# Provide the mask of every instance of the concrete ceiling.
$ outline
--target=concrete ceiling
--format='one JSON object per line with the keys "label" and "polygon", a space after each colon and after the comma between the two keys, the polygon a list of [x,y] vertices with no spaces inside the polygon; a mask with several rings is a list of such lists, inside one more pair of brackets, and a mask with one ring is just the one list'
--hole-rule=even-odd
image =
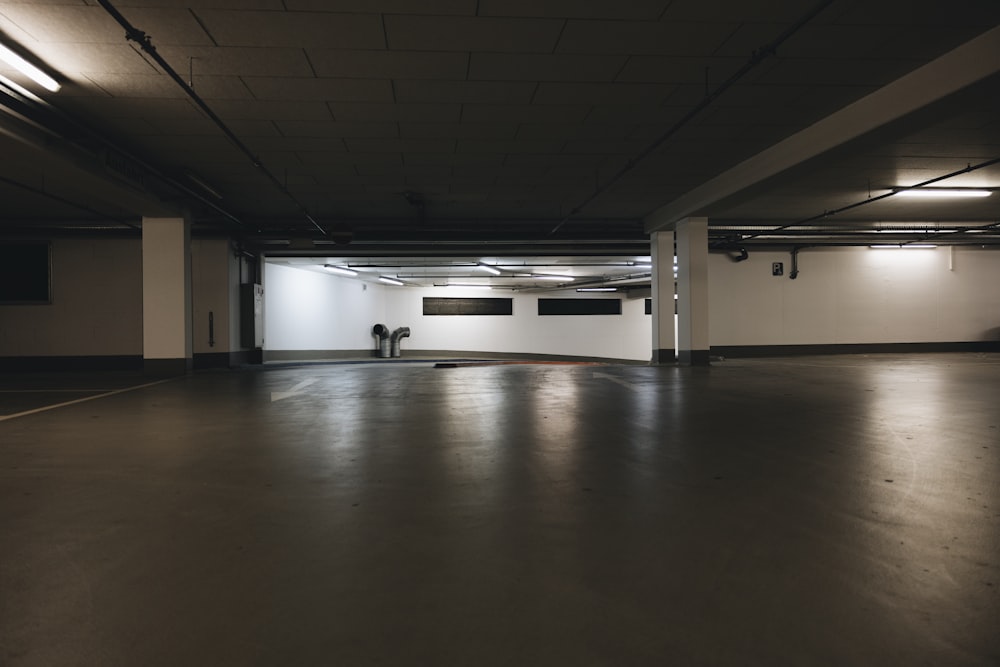
{"label": "concrete ceiling", "polygon": [[[63,84],[52,94],[3,64],[0,73],[42,98],[26,100],[0,84],[0,234],[131,229],[145,216],[190,210],[198,233],[228,232],[270,252],[301,255],[376,254],[420,247],[423,254],[485,255],[557,253],[635,255],[654,229],[668,228],[680,215],[708,215],[714,244],[768,242],[767,230],[788,225],[780,242],[860,242],[874,229],[978,229],[951,241],[994,243],[1000,195],[955,203],[888,199],[823,216],[902,186],[910,186],[1000,158],[1000,4],[995,0],[832,2],[713,0],[363,0],[0,0],[0,40],[40,65]],[[934,184],[1000,188],[1000,167],[994,163]],[[114,13],[148,38],[155,55],[130,38]],[[204,108],[170,77],[164,62],[194,91]],[[768,150],[785,156],[777,167]]]}

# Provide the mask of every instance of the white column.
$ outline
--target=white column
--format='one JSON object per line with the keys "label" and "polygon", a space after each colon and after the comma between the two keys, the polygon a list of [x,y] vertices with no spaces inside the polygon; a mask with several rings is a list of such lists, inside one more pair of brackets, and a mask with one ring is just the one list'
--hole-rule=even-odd
{"label": "white column", "polygon": [[652,233],[651,239],[652,279],[652,354],[651,361],[655,364],[675,364],[675,283],[673,259],[674,255],[674,233],[670,231]]}
{"label": "white column", "polygon": [[708,220],[703,217],[689,217],[678,222],[676,227],[678,266],[677,290],[678,298],[678,361],[683,364],[694,365],[707,365],[709,361],[708,280]]}
{"label": "white column", "polygon": [[143,353],[145,370],[158,373],[183,373],[192,368],[190,222],[184,218],[142,218],[143,296]]}

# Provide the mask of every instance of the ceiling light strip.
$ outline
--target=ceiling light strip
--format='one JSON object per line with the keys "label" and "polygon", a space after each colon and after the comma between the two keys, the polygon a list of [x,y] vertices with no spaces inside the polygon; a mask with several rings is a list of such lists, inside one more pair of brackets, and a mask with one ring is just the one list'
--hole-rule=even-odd
{"label": "ceiling light strip", "polygon": [[[795,227],[799,227],[850,210],[898,195],[897,191],[893,190],[887,193],[858,202],[791,223],[775,227],[767,231],[760,231],[742,237],[741,242],[768,235]],[[1000,158],[995,158],[974,165],[970,165],[962,169],[915,184],[908,189],[922,188],[951,178],[995,165],[1000,163]]]}
{"label": "ceiling light strip", "polygon": [[26,60],[18,54],[2,44],[0,44],[0,59],[7,63],[34,81],[51,92],[58,92],[61,87],[57,81],[39,68]]}

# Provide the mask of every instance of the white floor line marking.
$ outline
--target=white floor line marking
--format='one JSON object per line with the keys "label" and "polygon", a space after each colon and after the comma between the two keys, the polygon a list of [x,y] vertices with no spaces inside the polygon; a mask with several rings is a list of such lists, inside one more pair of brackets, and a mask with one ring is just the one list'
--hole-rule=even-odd
{"label": "white floor line marking", "polygon": [[271,392],[271,402],[275,402],[305,393],[300,390],[316,382],[316,378],[311,379],[307,379],[300,382],[287,391],[277,392]]}
{"label": "white floor line marking", "polygon": [[594,372],[592,377],[609,380],[634,391],[639,391],[640,389],[639,385],[633,384],[619,378],[615,376],[599,372]]}
{"label": "white floor line marking", "polygon": [[85,397],[52,405],[45,406],[38,408],[9,415],[0,416],[0,421],[4,421],[26,416],[43,412],[80,403],[140,389],[160,384],[174,380],[174,377],[125,388],[106,392],[98,395]]}
{"label": "white floor line marking", "polygon": [[0,393],[79,393],[105,393],[111,391],[115,391],[107,388],[92,388],[88,389],[0,389]]}

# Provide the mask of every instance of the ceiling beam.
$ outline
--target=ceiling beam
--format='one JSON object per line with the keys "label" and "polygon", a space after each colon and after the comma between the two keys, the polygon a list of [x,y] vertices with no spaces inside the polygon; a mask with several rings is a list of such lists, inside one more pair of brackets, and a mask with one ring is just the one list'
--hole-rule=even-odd
{"label": "ceiling beam", "polygon": [[644,229],[648,233],[671,228],[679,220],[692,215],[704,214],[711,205],[736,195],[844,144],[939,101],[1000,71],[1000,25],[853,103],[722,173],[648,215],[644,220]]}

